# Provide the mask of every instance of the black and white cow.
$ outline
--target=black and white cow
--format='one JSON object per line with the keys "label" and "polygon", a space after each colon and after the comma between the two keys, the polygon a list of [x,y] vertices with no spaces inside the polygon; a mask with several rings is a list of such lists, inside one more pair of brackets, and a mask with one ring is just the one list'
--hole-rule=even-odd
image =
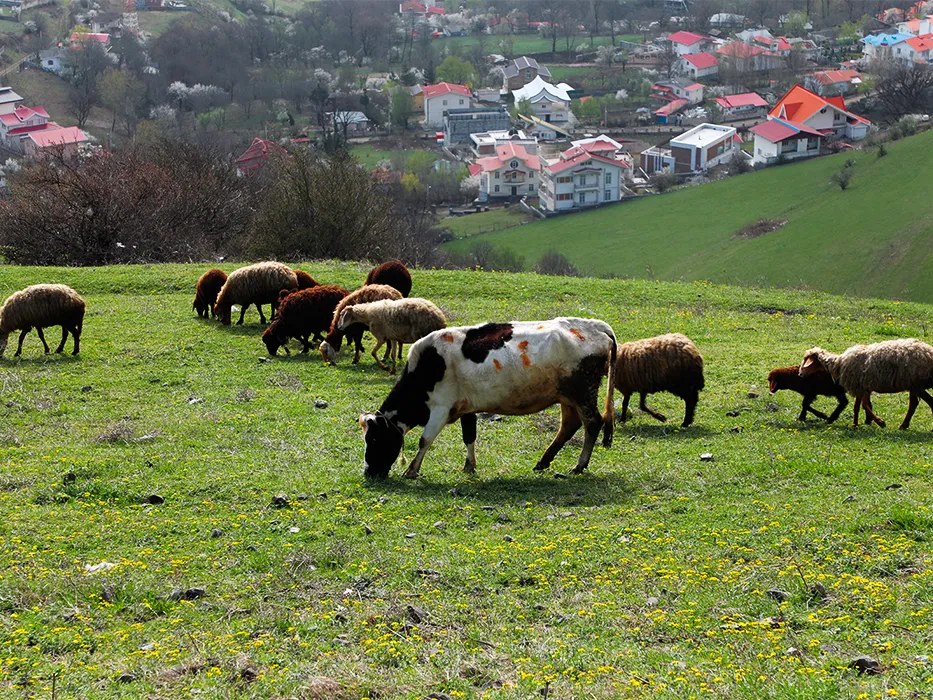
{"label": "black and white cow", "polygon": [[[418,453],[403,476],[416,478],[427,450],[445,425],[460,420],[467,455],[464,472],[475,472],[476,413],[485,412],[514,415],[534,414],[558,403],[562,406],[559,432],[534,469],[538,472],[547,468],[561,448],[583,425],[587,434],[574,473],[581,473],[587,466],[601,426],[604,430],[603,446],[611,445],[614,415],[613,396],[616,343],[613,330],[603,321],[578,318],[559,318],[542,322],[492,323],[478,326],[446,328],[432,333],[412,345],[404,371],[377,413],[362,414],[359,419],[365,439],[365,474],[384,479],[401,451],[405,434],[416,426],[424,426]],[[598,394],[603,376],[609,374],[605,414],[599,415]]]}

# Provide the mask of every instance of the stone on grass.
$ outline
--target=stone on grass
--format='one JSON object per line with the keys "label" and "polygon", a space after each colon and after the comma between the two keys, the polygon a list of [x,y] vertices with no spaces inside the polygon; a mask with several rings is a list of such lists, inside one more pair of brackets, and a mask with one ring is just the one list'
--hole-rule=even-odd
{"label": "stone on grass", "polygon": [[859,674],[880,675],[883,671],[881,665],[878,661],[867,655],[863,655],[855,658],[850,662],[849,667],[857,670]]}
{"label": "stone on grass", "polygon": [[152,494],[146,498],[146,503],[152,505],[160,505],[165,502],[165,498],[158,494]]}
{"label": "stone on grass", "polygon": [[120,683],[130,683],[135,682],[139,677],[135,675],[130,673],[123,673],[116,679]]}
{"label": "stone on grass", "polygon": [[285,494],[278,494],[272,497],[271,505],[276,508],[283,508],[288,506],[289,502],[288,496]]}
{"label": "stone on grass", "polygon": [[709,452],[705,452],[700,455],[700,461],[706,462],[710,462],[714,460],[713,454]]}
{"label": "stone on grass", "polygon": [[406,609],[407,615],[412,622],[416,624],[420,623],[428,618],[428,613],[422,608],[412,605],[408,605]]}
{"label": "stone on grass", "polygon": [[329,404],[326,400],[318,399],[314,402],[315,408],[324,409],[328,408]]}
{"label": "stone on grass", "polygon": [[790,593],[781,589],[775,589],[767,590],[767,596],[779,602],[783,602],[788,600],[792,597]]}
{"label": "stone on grass", "polygon": [[218,538],[222,536],[223,535],[223,531],[217,528],[213,528],[211,532],[211,537],[214,538]]}

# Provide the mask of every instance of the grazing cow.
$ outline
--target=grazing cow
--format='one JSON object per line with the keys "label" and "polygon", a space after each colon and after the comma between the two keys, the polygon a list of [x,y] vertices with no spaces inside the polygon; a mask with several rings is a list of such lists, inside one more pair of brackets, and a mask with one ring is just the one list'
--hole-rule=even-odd
{"label": "grazing cow", "polygon": [[[574,473],[581,473],[587,466],[601,427],[604,431],[603,446],[611,446],[614,414],[613,395],[616,354],[615,336],[610,326],[602,321],[577,318],[560,318],[540,322],[498,323],[438,330],[417,341],[410,350],[404,371],[377,413],[362,414],[359,419],[365,442],[365,475],[384,479],[401,451],[405,434],[416,426],[424,426],[418,453],[403,476],[416,478],[427,450],[445,425],[460,420],[467,455],[464,472],[475,472],[476,413],[486,412],[510,415],[525,415],[539,412],[557,403],[561,404],[561,425],[558,433],[535,467],[536,472],[547,468],[563,445],[584,425],[587,434]],[[605,412],[601,417],[597,400],[601,382],[608,370],[609,378]]]}

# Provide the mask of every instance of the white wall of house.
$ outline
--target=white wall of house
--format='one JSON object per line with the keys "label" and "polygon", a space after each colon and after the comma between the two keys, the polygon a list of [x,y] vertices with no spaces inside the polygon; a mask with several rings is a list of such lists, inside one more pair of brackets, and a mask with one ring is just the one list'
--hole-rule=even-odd
{"label": "white wall of house", "polygon": [[471,108],[473,105],[470,97],[456,93],[451,92],[446,94],[436,96],[429,98],[425,98],[424,103],[425,125],[433,127],[443,127],[443,114],[445,110]]}
{"label": "white wall of house", "polygon": [[539,195],[541,205],[545,210],[554,212],[587,207],[620,200],[624,168],[601,161],[592,160],[582,163],[577,168],[569,168],[555,174],[546,171],[542,173]]}
{"label": "white wall of house", "polygon": [[675,42],[671,42],[673,46],[674,51],[678,57],[690,54],[701,53],[707,49],[707,43],[703,41],[699,41],[693,44],[688,45]]}
{"label": "white wall of house", "polygon": [[[512,161],[495,170],[481,172],[480,177],[480,199],[503,199],[515,196],[538,196],[538,173],[520,161]],[[511,164],[515,162],[515,167]]]}
{"label": "white wall of house", "polygon": [[778,143],[774,143],[756,134],[754,140],[753,164],[775,162],[781,154],[785,159],[790,160],[818,155],[820,150],[820,138],[803,135],[803,137],[794,139],[786,139]]}
{"label": "white wall of house", "polygon": [[568,121],[569,117],[570,107],[569,103],[555,99],[547,95],[543,95],[537,101],[533,102],[534,111],[536,116],[548,122],[560,123]]}
{"label": "white wall of house", "polygon": [[719,66],[715,65],[705,68],[698,68],[684,59],[680,59],[678,66],[678,72],[697,80],[704,77],[718,75],[719,71]]}

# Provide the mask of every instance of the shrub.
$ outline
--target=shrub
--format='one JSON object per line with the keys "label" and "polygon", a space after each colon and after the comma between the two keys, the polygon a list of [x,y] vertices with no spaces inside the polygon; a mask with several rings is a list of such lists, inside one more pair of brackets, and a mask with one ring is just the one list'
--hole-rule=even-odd
{"label": "shrub", "polygon": [[534,267],[534,271],[540,274],[546,275],[569,276],[580,276],[578,269],[574,266],[566,256],[559,252],[554,250],[548,250],[540,259]]}
{"label": "shrub", "polygon": [[747,158],[741,155],[737,155],[730,161],[728,170],[730,175],[738,175],[750,172],[753,168],[750,159]]}
{"label": "shrub", "polygon": [[513,272],[521,272],[524,268],[524,260],[509,248],[497,248],[490,243],[483,241],[473,245],[470,250],[470,256],[473,266],[480,269]]}
{"label": "shrub", "polygon": [[650,177],[648,182],[650,186],[654,188],[657,192],[662,193],[667,191],[677,185],[678,179],[674,173],[662,172],[656,172]]}
{"label": "shrub", "polygon": [[878,147],[877,154],[879,158],[886,156],[888,152],[886,147],[884,143],[880,143]]}
{"label": "shrub", "polygon": [[844,167],[831,175],[831,182],[839,187],[843,191],[845,191],[849,185],[854,174],[854,168],[850,167]]}

